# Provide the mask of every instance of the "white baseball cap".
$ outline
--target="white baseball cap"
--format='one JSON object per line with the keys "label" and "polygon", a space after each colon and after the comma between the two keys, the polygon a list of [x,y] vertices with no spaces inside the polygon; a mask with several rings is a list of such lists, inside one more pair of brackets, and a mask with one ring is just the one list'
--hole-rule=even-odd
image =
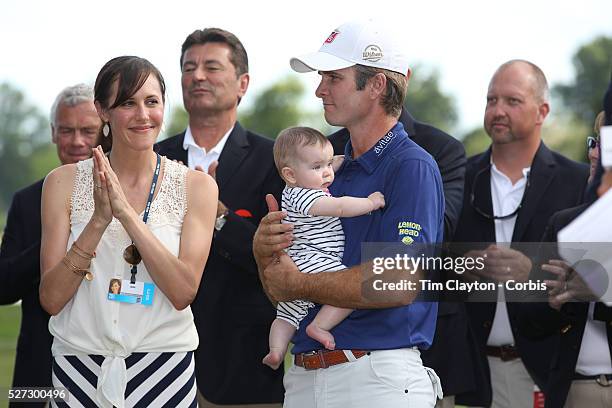
{"label": "white baseball cap", "polygon": [[357,64],[384,69],[407,75],[409,68],[408,59],[397,43],[396,38],[381,25],[376,23],[372,20],[348,22],[335,29],[326,39],[318,52],[308,54],[298,57],[291,58],[290,63],[292,70],[301,73],[315,71],[331,71],[346,68]]}

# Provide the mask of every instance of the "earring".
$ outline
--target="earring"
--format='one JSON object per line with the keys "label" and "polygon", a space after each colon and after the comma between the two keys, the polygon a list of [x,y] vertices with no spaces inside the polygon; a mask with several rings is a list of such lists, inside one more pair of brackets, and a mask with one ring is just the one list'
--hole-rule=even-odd
{"label": "earring", "polygon": [[104,137],[108,137],[110,133],[110,127],[108,123],[109,122],[105,123],[102,129],[102,134],[103,132]]}

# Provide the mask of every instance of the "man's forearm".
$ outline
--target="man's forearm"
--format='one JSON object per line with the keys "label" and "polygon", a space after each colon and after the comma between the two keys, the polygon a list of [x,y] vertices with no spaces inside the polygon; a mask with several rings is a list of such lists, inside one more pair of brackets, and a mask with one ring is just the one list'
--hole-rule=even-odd
{"label": "man's forearm", "polygon": [[[302,298],[321,304],[326,304],[343,308],[362,309],[375,309],[397,307],[412,303],[418,295],[418,285],[415,286],[415,290],[394,290],[376,291],[373,287],[373,278],[371,264],[365,264],[335,272],[326,272],[314,274],[304,274],[303,285],[299,291]],[[388,276],[392,278],[389,282],[401,279],[417,282],[420,275],[407,273],[406,271],[397,271],[394,279],[392,272],[388,271]]]}

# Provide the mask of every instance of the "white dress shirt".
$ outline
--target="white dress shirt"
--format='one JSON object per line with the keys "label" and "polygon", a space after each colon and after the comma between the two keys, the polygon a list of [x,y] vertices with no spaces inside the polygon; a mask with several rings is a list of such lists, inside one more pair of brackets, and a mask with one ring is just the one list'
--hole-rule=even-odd
{"label": "white dress shirt", "polygon": [[232,126],[219,142],[211,149],[207,152],[205,148],[198,146],[194,139],[190,127],[186,129],[183,145],[183,148],[187,150],[188,154],[188,163],[184,163],[191,169],[195,169],[196,166],[200,166],[207,173],[210,165],[213,161],[218,160],[225,145],[234,127]]}
{"label": "white dress shirt", "polygon": [[[491,194],[493,214],[499,216],[510,214],[515,211],[520,204],[524,194],[526,186],[527,178],[530,168],[523,168],[523,177],[514,184],[507,176],[497,169],[494,163],[491,163]],[[505,291],[501,288],[497,291],[498,295],[495,314],[490,334],[487,343],[490,346],[498,346],[514,344],[514,339],[511,328],[505,298]],[[501,220],[494,220],[496,243],[509,245],[512,240],[517,214],[513,217]]]}
{"label": "white dress shirt", "polygon": [[588,314],[575,371],[580,374],[589,376],[603,374],[612,374],[612,364],[609,347],[605,322],[593,320],[593,316],[595,303],[590,301],[589,305]]}

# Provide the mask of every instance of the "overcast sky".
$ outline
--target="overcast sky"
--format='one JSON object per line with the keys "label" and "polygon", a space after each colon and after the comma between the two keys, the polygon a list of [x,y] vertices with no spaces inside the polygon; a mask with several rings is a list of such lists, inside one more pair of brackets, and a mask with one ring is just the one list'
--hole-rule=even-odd
{"label": "overcast sky", "polygon": [[117,0],[79,1],[59,1],[3,0],[0,10],[0,82],[9,82],[25,92],[29,100],[47,113],[55,96],[64,86],[80,82],[92,83],[103,64],[112,57],[129,54],[145,57],[160,69],[167,82],[169,108],[181,103],[179,59],[181,45],[185,37],[196,28],[215,26],[233,31],[244,43],[250,58],[251,86],[243,104],[248,104],[258,91],[285,75],[294,75],[303,79],[307,87],[309,106],[319,106],[314,95],[318,74],[293,74],[288,63],[290,57],[316,50],[331,31],[343,22],[356,18],[374,17],[380,19],[389,16],[388,24],[400,32],[412,61],[440,69],[442,88],[456,98],[459,115],[459,134],[481,124],[487,84],[496,67],[507,60],[515,58],[528,59],[541,67],[551,83],[571,80],[573,73],[571,57],[578,47],[600,35],[612,36],[612,0],[555,1],[545,0],[433,1],[388,0],[367,2],[362,0],[344,1],[319,0],[303,1],[207,1],[203,0],[147,1]]}

